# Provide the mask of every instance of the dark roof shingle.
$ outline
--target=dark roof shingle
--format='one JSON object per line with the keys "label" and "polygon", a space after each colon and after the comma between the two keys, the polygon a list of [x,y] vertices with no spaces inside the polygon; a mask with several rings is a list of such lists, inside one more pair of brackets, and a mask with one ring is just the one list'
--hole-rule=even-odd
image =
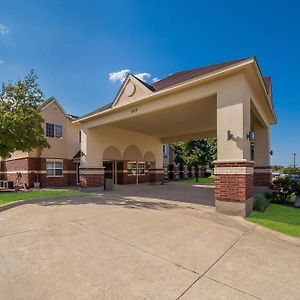
{"label": "dark roof shingle", "polygon": [[113,102],[111,102],[97,109],[82,116],[79,118],[84,118],[94,114],[99,113],[103,111],[107,110],[112,107]]}
{"label": "dark roof shingle", "polygon": [[199,76],[204,75],[219,69],[238,63],[247,59],[249,58],[244,58],[246,59],[233,60],[233,61],[216,64],[207,66],[201,67],[194,69],[177,72],[167,77],[156,82],[152,85],[155,91],[158,91],[172,86]]}
{"label": "dark roof shingle", "polygon": [[264,84],[266,88],[268,94],[270,93],[271,83],[271,77],[269,76],[267,76],[263,78],[264,82]]}

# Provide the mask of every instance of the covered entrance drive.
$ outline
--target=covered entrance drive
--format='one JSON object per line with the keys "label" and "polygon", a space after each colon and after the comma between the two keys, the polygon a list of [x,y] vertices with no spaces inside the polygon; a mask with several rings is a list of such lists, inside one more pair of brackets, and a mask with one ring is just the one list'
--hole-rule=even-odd
{"label": "covered entrance drive", "polygon": [[214,170],[216,179],[215,202],[217,210],[221,212],[246,216],[253,208],[253,185],[268,185],[271,179],[270,158],[270,125],[276,122],[272,101],[270,79],[262,77],[255,58],[250,58],[177,73],[176,73],[149,86],[132,75],[127,77],[113,102],[106,106],[79,119],[82,126],[81,150],[83,154],[81,160],[80,180],[83,187],[103,186],[104,176],[111,176],[115,183],[130,183],[147,182],[159,184],[163,182],[163,162],[162,145],[185,140],[213,137],[217,137],[218,155]]}

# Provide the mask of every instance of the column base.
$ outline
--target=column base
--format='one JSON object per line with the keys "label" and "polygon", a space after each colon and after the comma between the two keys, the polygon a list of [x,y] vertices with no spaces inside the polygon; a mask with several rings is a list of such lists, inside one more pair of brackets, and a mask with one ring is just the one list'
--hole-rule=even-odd
{"label": "column base", "polygon": [[248,162],[216,162],[214,170],[215,178],[215,200],[216,208],[217,212],[221,212],[225,214],[236,215],[245,217],[249,215],[253,208],[253,162]]}
{"label": "column base", "polygon": [[149,183],[154,185],[159,184],[163,184],[164,182],[164,169],[149,169]]}
{"label": "column base", "polygon": [[98,168],[80,168],[79,172],[80,174],[80,186],[84,188],[99,187],[104,187],[104,168],[102,167]]}
{"label": "column base", "polygon": [[229,215],[246,217],[250,215],[253,209],[253,199],[252,197],[243,202],[231,201],[215,200],[216,210],[217,212]]}

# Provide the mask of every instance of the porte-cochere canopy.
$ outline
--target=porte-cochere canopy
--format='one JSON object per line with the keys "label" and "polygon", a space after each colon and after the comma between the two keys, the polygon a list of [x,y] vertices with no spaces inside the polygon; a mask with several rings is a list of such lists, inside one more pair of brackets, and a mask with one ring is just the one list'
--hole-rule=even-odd
{"label": "porte-cochere canopy", "polygon": [[[81,150],[85,155],[81,157],[81,173],[87,186],[95,185],[95,176],[99,176],[97,186],[103,185],[103,161],[107,160],[124,161],[155,161],[155,168],[150,167],[147,179],[151,182],[161,182],[163,178],[162,144],[201,138],[217,137],[218,147],[218,157],[215,163],[216,193],[216,210],[228,213],[242,215],[246,215],[252,210],[253,200],[253,185],[268,185],[271,179],[270,158],[270,125],[277,123],[273,108],[271,78],[262,76],[255,57],[223,63],[176,73],[150,85],[130,74],[123,83],[114,100],[105,106],[80,118],[77,122],[81,123],[82,129],[82,137]],[[250,144],[253,131],[255,133],[254,148],[255,158],[251,161]],[[94,180],[89,180],[92,175]]]}

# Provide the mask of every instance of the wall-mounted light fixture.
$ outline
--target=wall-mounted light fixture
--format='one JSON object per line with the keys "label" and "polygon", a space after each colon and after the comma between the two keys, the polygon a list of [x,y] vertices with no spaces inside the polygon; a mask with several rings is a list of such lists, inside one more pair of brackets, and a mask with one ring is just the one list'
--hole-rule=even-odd
{"label": "wall-mounted light fixture", "polygon": [[227,132],[227,140],[231,140],[233,137],[233,135],[229,129]]}
{"label": "wall-mounted light fixture", "polygon": [[255,133],[252,131],[250,131],[247,135],[247,139],[250,141],[254,141],[255,137]]}
{"label": "wall-mounted light fixture", "polygon": [[272,157],[273,155],[273,151],[272,149],[269,153]]}

